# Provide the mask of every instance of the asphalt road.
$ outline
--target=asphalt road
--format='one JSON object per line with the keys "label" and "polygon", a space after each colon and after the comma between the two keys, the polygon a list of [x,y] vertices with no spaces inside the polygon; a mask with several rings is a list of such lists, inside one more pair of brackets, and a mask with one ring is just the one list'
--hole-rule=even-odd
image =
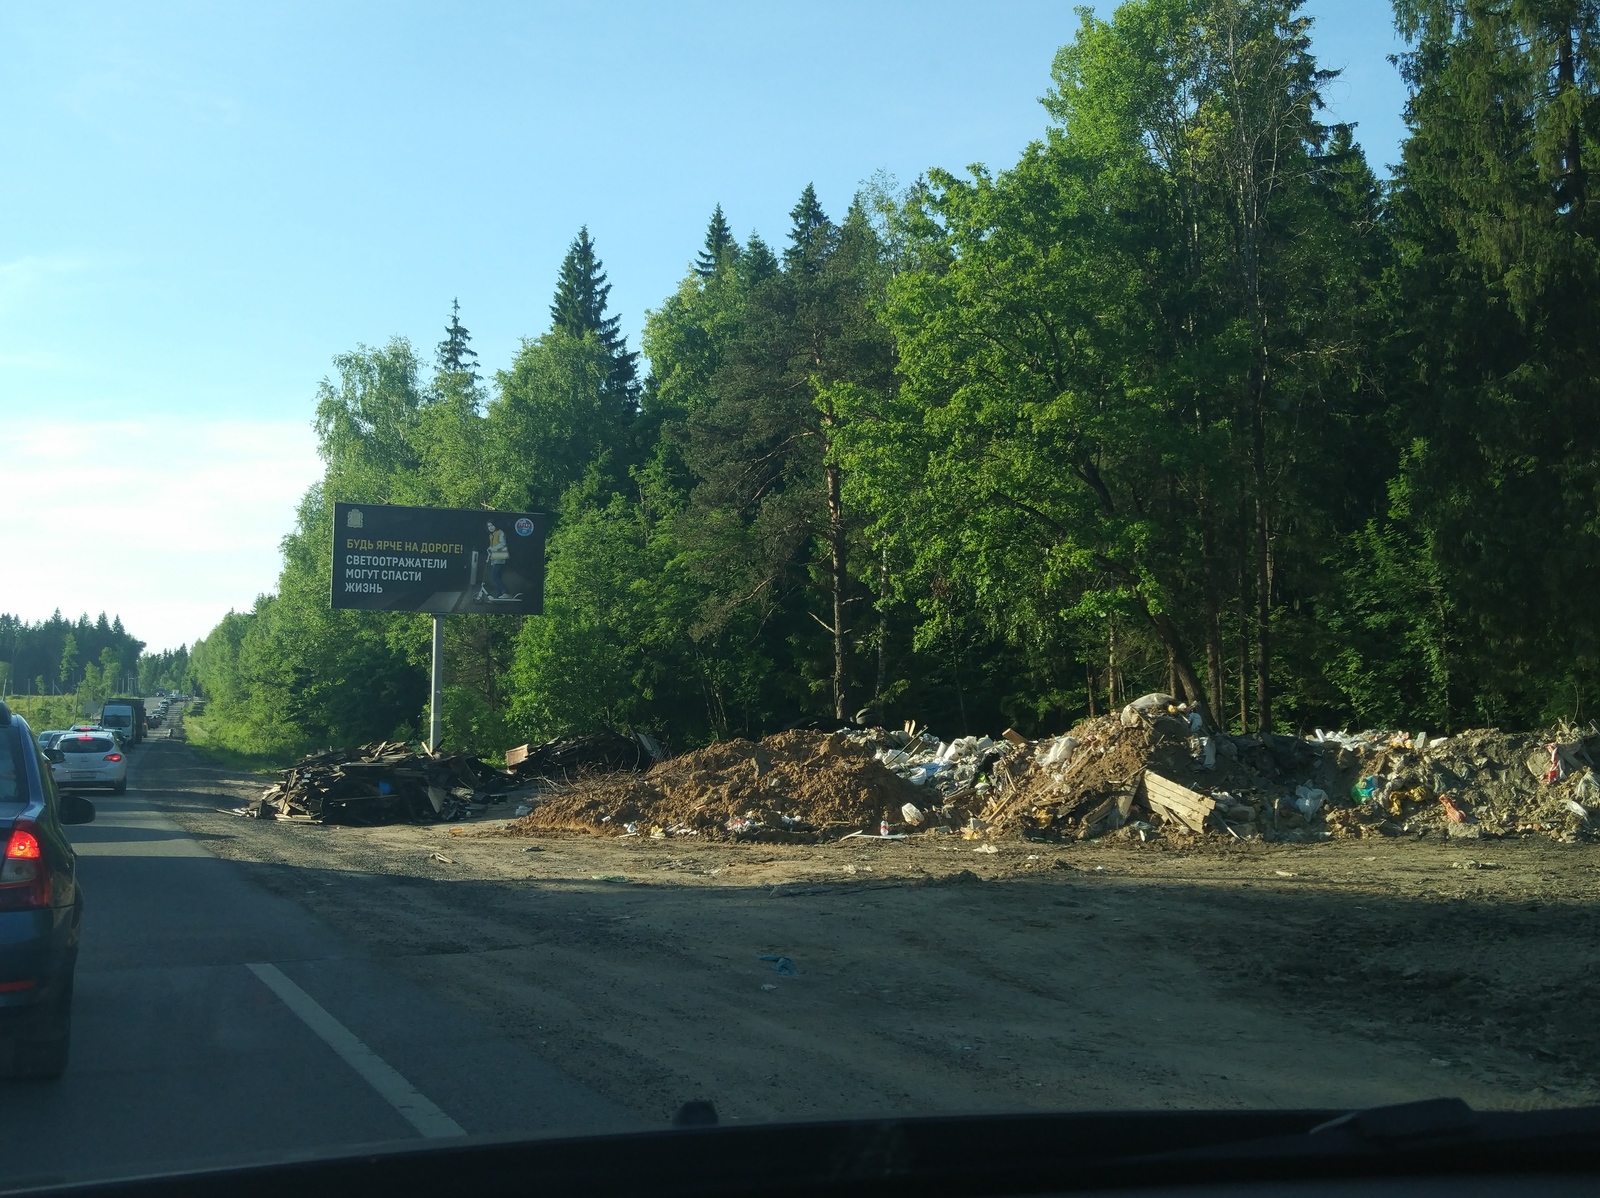
{"label": "asphalt road", "polygon": [[87,904],[76,984],[71,1062],[64,1078],[52,1083],[0,1082],[0,1188],[304,1154],[341,1146],[437,1137],[589,1133],[637,1127],[637,1119],[445,1002],[394,975],[344,941],[300,905],[268,893],[152,807],[146,783],[171,786],[177,745],[156,738],[135,750],[126,797],[96,793],[97,822],[72,830]]}

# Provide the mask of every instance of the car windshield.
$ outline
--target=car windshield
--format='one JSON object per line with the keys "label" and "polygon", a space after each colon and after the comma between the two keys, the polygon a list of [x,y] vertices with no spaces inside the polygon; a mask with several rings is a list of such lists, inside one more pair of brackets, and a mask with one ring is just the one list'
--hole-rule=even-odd
{"label": "car windshield", "polygon": [[108,738],[79,734],[66,736],[59,741],[55,747],[67,755],[103,754],[111,751],[114,747],[114,741]]}
{"label": "car windshield", "polygon": [[[1327,1111],[1445,1097],[1500,1111],[1600,1104],[1600,351],[1600,0],[1106,0],[1102,3],[483,3],[91,6],[13,3],[0,21],[5,157],[0,285],[0,696],[28,728],[69,729],[44,756],[45,811],[0,883],[0,1076],[0,1174],[0,1186],[389,1144],[814,1121],[1194,1109]],[[784,1186],[781,1157],[751,1175]]]}

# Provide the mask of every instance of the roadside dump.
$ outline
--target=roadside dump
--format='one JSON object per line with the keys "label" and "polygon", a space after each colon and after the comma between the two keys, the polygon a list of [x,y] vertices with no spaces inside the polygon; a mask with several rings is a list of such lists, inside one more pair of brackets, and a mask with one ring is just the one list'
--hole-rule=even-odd
{"label": "roadside dump", "polygon": [[507,827],[512,836],[571,830],[626,837],[809,842],[851,836],[953,835],[973,839],[1089,840],[1111,835],[1133,840],[1301,842],[1348,836],[1497,836],[1539,834],[1584,841],[1600,832],[1600,784],[1593,767],[1600,731],[1563,729],[1544,736],[1478,729],[1443,738],[1420,732],[1318,733],[1312,737],[1213,734],[1171,697],[1152,694],[1117,715],[1085,720],[1061,736],[1032,741],[1008,730],[1001,739],[966,737],[947,743],[914,728],[784,732],[758,742],[731,740],[660,762],[646,772],[625,776],[589,774],[551,788],[526,816]]}
{"label": "roadside dump", "polygon": [[1213,733],[1175,699],[1158,693],[1129,705],[1121,714],[1085,720],[1063,735],[1033,741],[1016,733],[942,741],[910,724],[901,729],[846,727],[833,732],[790,730],[756,741],[734,739],[665,759],[648,735],[605,733],[513,749],[504,769],[464,754],[433,755],[401,743],[386,743],[310,755],[237,815],[333,823],[437,822],[492,814],[510,817],[508,835],[585,832],[611,836],[806,843],[848,837],[956,836],[971,839],[1095,840],[1104,837],[1173,842],[1305,842],[1335,837],[1432,835],[1466,838],[1538,834],[1571,841],[1600,838],[1599,729],[1560,728],[1545,734],[1514,734],[1488,728],[1433,738],[1425,732],[1318,732],[1312,736]]}
{"label": "roadside dump", "polygon": [[468,754],[430,754],[401,742],[382,742],[348,750],[329,750],[307,756],[282,773],[281,779],[250,804],[233,810],[234,814],[256,818],[351,824],[422,822],[470,818],[523,793],[533,794],[593,769],[616,771],[645,768],[659,756],[659,749],[649,737],[603,733],[583,737],[555,739],[537,747],[525,746],[507,753],[508,768],[501,769]]}

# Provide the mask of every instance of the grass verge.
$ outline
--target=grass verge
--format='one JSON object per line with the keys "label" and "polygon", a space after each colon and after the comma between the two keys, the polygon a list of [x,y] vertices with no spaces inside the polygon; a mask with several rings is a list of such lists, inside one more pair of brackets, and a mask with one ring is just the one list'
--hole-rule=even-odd
{"label": "grass verge", "polygon": [[283,769],[298,759],[301,755],[291,750],[261,752],[241,750],[219,743],[215,730],[208,726],[208,717],[185,717],[183,724],[184,738],[197,755],[211,764],[245,772],[271,772]]}

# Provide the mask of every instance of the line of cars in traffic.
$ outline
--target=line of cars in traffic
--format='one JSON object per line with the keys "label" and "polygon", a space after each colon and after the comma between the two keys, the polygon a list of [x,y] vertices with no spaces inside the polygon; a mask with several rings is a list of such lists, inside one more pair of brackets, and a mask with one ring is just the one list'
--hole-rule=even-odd
{"label": "line of cars in traffic", "polygon": [[169,715],[170,699],[162,695],[155,702],[155,709],[147,712],[144,698],[116,698],[103,703],[99,722],[73,725],[70,729],[41,731],[38,735],[39,746],[49,762],[56,785],[65,790],[104,788],[119,796],[126,792],[129,749],[145,738],[151,725],[164,723]]}

